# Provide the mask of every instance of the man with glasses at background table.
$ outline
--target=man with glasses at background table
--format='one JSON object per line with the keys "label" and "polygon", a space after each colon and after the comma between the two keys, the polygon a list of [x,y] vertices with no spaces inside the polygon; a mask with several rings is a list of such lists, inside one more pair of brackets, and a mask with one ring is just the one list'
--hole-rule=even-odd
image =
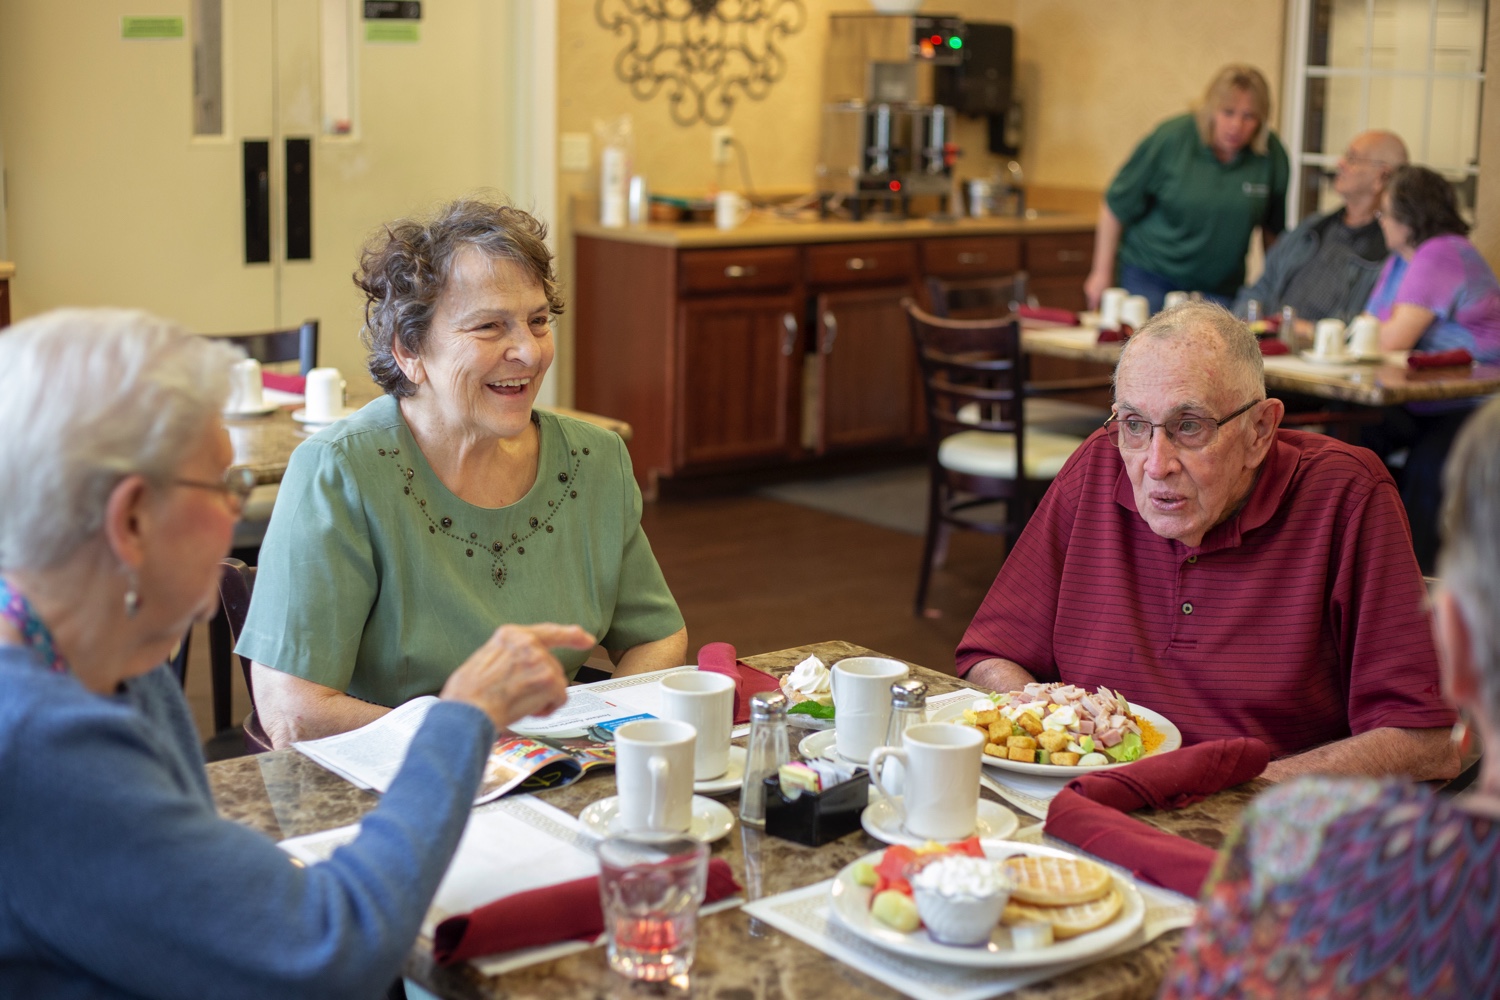
{"label": "man with glasses at background table", "polygon": [[1176,723],[1187,742],[1250,735],[1267,742],[1274,759],[1264,776],[1277,780],[1305,772],[1453,777],[1460,761],[1447,736],[1455,718],[1439,697],[1436,653],[1424,609],[1424,590],[1395,484],[1374,454],[1321,435],[1279,429],[1283,405],[1265,396],[1263,366],[1254,335],[1218,305],[1191,303],[1160,314],[1126,343],[1116,369],[1114,414],[1068,461],[1018,539],[956,652],[958,674],[1000,692],[1037,680],[1108,686]]}

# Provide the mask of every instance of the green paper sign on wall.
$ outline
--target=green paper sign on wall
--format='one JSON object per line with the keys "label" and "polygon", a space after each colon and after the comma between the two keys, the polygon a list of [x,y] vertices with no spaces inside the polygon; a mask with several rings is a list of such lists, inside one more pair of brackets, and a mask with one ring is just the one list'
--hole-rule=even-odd
{"label": "green paper sign on wall", "polygon": [[179,39],[185,36],[185,19],[181,16],[122,16],[121,21],[121,38],[129,40],[158,39]]}

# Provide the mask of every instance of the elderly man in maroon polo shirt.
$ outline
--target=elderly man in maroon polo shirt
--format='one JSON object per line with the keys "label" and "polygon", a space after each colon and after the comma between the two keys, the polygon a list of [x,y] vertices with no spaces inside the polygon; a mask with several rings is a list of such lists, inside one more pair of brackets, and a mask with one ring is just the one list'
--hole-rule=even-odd
{"label": "elderly man in maroon polo shirt", "polygon": [[1279,429],[1283,404],[1266,398],[1261,354],[1249,329],[1214,304],[1191,303],[1158,315],[1127,343],[1116,370],[1114,416],[1074,454],[1050,488],[1012,551],[957,650],[958,673],[1001,692],[1037,680],[1109,686],[1174,721],[1189,743],[1236,735],[1255,736],[1270,745],[1275,759],[1265,774],[1275,780],[1303,772],[1453,776],[1460,763],[1448,737],[1454,718],[1439,696],[1436,652],[1424,608],[1424,590],[1396,486],[1374,454],[1316,434]]}

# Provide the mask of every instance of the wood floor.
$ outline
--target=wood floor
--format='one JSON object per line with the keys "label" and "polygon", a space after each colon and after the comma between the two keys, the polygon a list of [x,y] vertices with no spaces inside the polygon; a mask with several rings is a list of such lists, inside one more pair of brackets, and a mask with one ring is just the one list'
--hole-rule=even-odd
{"label": "wood floor", "polygon": [[[992,581],[1006,551],[1002,539],[968,532],[953,535],[947,566],[934,574],[928,602],[942,617],[914,617],[911,606],[923,539],[810,509],[751,496],[667,501],[647,504],[642,523],[688,625],[691,657],[704,642],[728,641],[743,655],[827,640],[846,640],[945,672],[952,672],[953,650]],[[205,632],[194,638],[188,676],[188,695],[206,739],[210,726]],[[248,700],[236,676],[235,720],[248,713]]]}

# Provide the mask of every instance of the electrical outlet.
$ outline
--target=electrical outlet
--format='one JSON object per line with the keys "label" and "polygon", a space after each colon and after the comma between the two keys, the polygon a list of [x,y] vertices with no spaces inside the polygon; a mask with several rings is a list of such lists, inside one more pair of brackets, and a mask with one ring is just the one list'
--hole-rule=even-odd
{"label": "electrical outlet", "polygon": [[585,172],[589,170],[591,154],[591,136],[587,133],[563,133],[560,138],[560,170],[567,172]]}
{"label": "electrical outlet", "polygon": [[711,129],[711,159],[714,164],[725,164],[730,161],[733,141],[733,130],[728,126],[721,126]]}

